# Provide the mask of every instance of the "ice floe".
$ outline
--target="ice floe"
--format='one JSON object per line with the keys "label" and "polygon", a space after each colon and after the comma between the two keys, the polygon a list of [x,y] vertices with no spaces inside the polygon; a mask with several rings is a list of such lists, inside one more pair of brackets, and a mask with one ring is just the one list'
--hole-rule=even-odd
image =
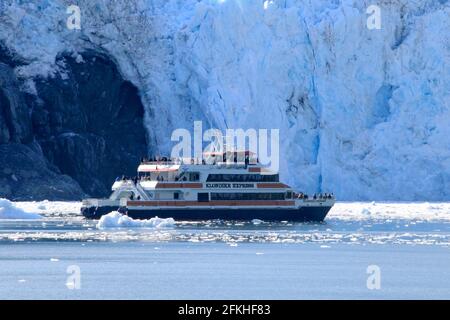
{"label": "ice floe", "polygon": [[[431,221],[433,220],[450,221],[450,202],[437,202],[433,203],[425,202],[337,202],[328,215],[325,221],[335,219],[348,221],[351,220],[357,221],[368,220],[385,220],[385,221],[401,219],[404,220],[416,220]],[[75,217],[81,219],[83,218],[80,213],[81,202],[73,202],[51,201],[46,200],[38,202],[13,202],[12,205],[26,212],[35,213],[45,216],[46,218]],[[250,222],[255,226],[260,225],[267,225],[267,222],[258,219],[254,219]],[[180,224],[198,224],[198,222],[186,222],[180,221]],[[223,221],[223,223],[236,226],[236,222]],[[280,223],[286,225],[291,225],[289,221],[281,221]]]}
{"label": "ice floe", "polygon": [[171,227],[175,225],[174,219],[170,218],[164,219],[156,217],[150,219],[142,220],[135,220],[131,218],[116,211],[113,211],[106,215],[102,216],[97,224],[97,229],[114,228],[137,228],[141,227],[148,228],[164,228]]}
{"label": "ice floe", "polygon": [[38,219],[43,218],[38,214],[24,211],[24,210],[18,207],[12,202],[6,199],[0,198],[0,219]]}
{"label": "ice floe", "polygon": [[[161,242],[174,241],[198,243],[221,242],[232,247],[246,243],[278,243],[287,245],[313,243],[325,248],[333,244],[378,244],[429,245],[450,246],[450,203],[398,203],[366,202],[336,203],[324,223],[288,223],[256,220],[243,222],[216,220],[191,222],[187,221],[176,221],[176,229],[174,219],[163,219],[156,217],[146,220],[136,220],[117,212],[112,212],[98,221],[84,219],[79,211],[80,202],[12,202],[1,199],[0,204],[0,218],[4,218],[0,223],[0,242],[47,241],[72,241],[85,243],[109,241],[113,242],[128,241]],[[41,213],[43,220],[25,220],[24,216],[38,218]]]}
{"label": "ice floe", "polygon": [[253,219],[252,222],[254,225],[259,225],[265,221],[258,219]]}
{"label": "ice floe", "polygon": [[382,202],[378,203],[374,202],[337,202],[328,215],[326,219],[353,220],[357,221],[364,220],[387,220],[391,219],[420,220],[429,221],[433,220],[450,221],[450,202],[433,203],[423,202],[396,203]]}
{"label": "ice floe", "polygon": [[393,245],[430,245],[450,247],[450,234],[446,232],[379,232],[375,233],[335,232],[331,233],[315,232],[301,232],[291,233],[279,232],[275,234],[270,234],[262,232],[245,232],[233,234],[215,233],[206,233],[197,231],[186,232],[175,229],[153,229],[146,232],[137,232],[129,230],[115,231],[106,232],[106,230],[96,231],[78,231],[58,232],[54,231],[46,232],[32,232],[28,231],[12,232],[0,232],[0,243],[29,242],[119,242],[139,241],[146,242],[180,242],[203,243],[220,242],[232,247],[250,243],[269,243],[289,245],[298,244],[317,244],[324,249],[336,244],[359,245]]}
{"label": "ice floe", "polygon": [[45,200],[43,201],[26,201],[14,202],[15,206],[27,212],[37,213],[46,217],[77,217],[81,218],[80,210],[82,202],[68,201],[51,201]]}

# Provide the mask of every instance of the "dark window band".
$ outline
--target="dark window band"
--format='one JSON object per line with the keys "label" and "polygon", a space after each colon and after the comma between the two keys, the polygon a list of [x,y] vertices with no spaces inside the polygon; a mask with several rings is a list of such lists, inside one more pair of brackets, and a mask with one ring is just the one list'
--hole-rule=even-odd
{"label": "dark window band", "polygon": [[285,198],[285,193],[211,193],[211,200],[284,200]]}

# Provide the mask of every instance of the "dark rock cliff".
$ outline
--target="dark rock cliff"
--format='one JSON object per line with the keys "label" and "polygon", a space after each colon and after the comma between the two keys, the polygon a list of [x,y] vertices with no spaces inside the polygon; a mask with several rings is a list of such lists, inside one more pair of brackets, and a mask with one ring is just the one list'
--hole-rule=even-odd
{"label": "dark rock cliff", "polygon": [[76,59],[68,55],[62,55],[56,60],[62,72],[52,78],[34,78],[38,95],[30,95],[19,90],[20,82],[14,74],[14,68],[24,62],[0,46],[0,196],[16,200],[63,199],[79,199],[86,195],[95,196],[107,196],[114,178],[120,175],[134,175],[141,156],[145,155],[147,150],[146,133],[143,124],[144,108],[141,102],[138,91],[130,82],[124,80],[113,61],[105,55],[90,50],[82,54],[83,60]]}

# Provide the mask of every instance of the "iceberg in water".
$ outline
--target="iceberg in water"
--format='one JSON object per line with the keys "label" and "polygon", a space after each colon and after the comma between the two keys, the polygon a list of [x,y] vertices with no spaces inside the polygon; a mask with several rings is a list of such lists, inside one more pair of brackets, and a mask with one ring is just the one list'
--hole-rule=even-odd
{"label": "iceberg in water", "polygon": [[64,215],[72,215],[80,212],[82,202],[70,201],[52,201],[45,200],[41,201],[24,201],[14,202],[14,205],[18,208],[23,210],[26,212],[30,212],[37,213],[43,215],[49,215],[53,216]]}
{"label": "iceberg in water", "polygon": [[0,198],[0,219],[41,219],[42,217],[41,215],[34,213],[27,212],[22,209],[15,206],[15,204],[10,201],[6,199]]}
{"label": "iceberg in water", "polygon": [[120,228],[124,227],[129,228],[163,228],[170,227],[174,226],[175,222],[173,218],[164,219],[156,217],[150,219],[144,220],[135,220],[131,218],[116,211],[113,211],[106,215],[102,216],[97,224],[97,229],[114,228]]}
{"label": "iceberg in water", "polygon": [[370,203],[364,202],[339,202],[335,204],[327,217],[328,220],[333,219],[357,221],[368,220],[382,220],[399,219],[406,220],[429,221],[450,221],[450,203],[448,202],[433,203],[423,202],[397,202],[399,203],[389,202]]}

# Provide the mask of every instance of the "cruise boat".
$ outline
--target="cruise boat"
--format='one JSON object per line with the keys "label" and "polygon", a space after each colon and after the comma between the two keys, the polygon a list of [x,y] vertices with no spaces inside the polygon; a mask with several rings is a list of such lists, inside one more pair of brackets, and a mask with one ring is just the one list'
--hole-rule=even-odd
{"label": "cruise boat", "polygon": [[203,154],[206,160],[157,158],[143,160],[137,169],[137,177],[131,179],[124,177],[115,181],[112,187],[112,193],[109,199],[87,199],[83,201],[81,211],[86,218],[96,219],[112,211],[118,211],[135,219],[146,219],[157,216],[161,218],[171,217],[177,220],[210,220],[214,219],[233,220],[249,220],[258,219],[266,221],[323,221],[335,201],[333,194],[322,194],[311,196],[296,192],[289,186],[279,181],[279,175],[270,171],[260,164],[254,154],[248,151],[235,151],[231,152],[212,152]]}

